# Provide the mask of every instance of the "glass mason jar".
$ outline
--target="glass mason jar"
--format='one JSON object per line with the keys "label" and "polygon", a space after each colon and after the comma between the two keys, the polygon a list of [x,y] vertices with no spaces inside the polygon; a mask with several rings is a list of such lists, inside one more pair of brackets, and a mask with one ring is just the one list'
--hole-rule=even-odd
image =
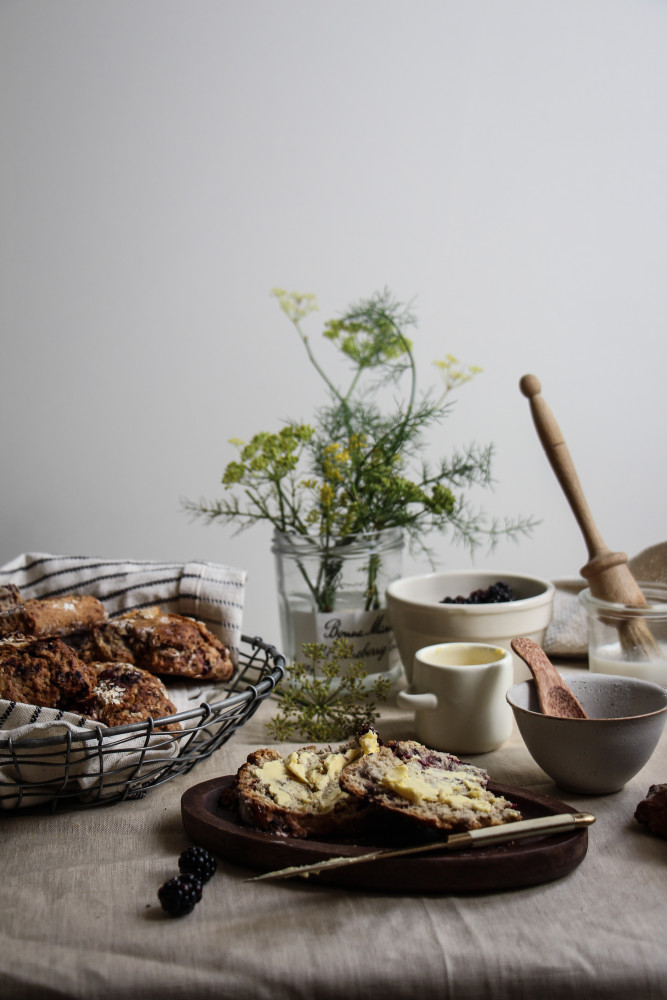
{"label": "glass mason jar", "polygon": [[667,686],[667,585],[656,583],[638,583],[647,602],[646,607],[635,607],[603,601],[592,596],[589,589],[582,590],[578,598],[587,614],[589,670],[595,672],[642,678]]}
{"label": "glass mason jar", "polygon": [[320,537],[274,532],[272,548],[276,564],[282,648],[288,659],[301,659],[303,642],[317,642],[329,646],[338,638],[347,638],[352,646],[354,659],[362,661],[368,674],[387,673],[400,675],[400,665],[385,604],[385,590],[388,583],[401,576],[404,534],[401,528],[389,528],[380,531],[354,535],[340,543],[323,546]]}

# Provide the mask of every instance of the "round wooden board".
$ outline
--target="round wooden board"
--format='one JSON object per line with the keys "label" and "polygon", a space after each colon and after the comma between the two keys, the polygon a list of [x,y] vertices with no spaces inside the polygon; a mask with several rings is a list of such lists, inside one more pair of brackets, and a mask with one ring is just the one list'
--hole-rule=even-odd
{"label": "round wooden board", "polygon": [[[309,877],[313,884],[326,884],[366,890],[401,893],[475,893],[518,888],[552,881],[569,873],[581,863],[587,851],[589,831],[583,828],[575,831],[515,841],[495,846],[382,860],[339,868]],[[236,812],[219,805],[220,794],[228,788],[234,776],[228,775],[197,784],[184,793],[181,802],[182,823],[192,841],[234,864],[261,872],[273,871],[290,866],[308,864],[340,856],[358,856],[381,846],[364,836],[353,843],[305,840],[272,834],[243,827]],[[555,798],[537,795],[513,787],[490,783],[490,790],[514,802],[525,818],[577,811]]]}

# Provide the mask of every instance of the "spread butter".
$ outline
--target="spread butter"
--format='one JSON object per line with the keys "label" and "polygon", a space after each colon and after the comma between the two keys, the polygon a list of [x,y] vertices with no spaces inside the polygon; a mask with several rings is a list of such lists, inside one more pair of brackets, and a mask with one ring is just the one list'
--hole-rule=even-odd
{"label": "spread butter", "polygon": [[366,732],[359,738],[360,747],[322,755],[307,749],[294,751],[288,755],[253,768],[254,774],[267,788],[269,794],[279,806],[291,809],[313,809],[323,813],[332,812],[338,801],[348,796],[340,787],[338,778],[344,766],[363,755],[376,752],[379,748],[377,737],[373,732]]}
{"label": "spread butter", "polygon": [[492,806],[483,796],[483,785],[468,773],[458,771],[445,771],[435,768],[418,771],[403,763],[391,768],[382,778],[383,786],[412,802],[423,802],[444,803],[456,809],[468,808],[481,812],[491,812]]}

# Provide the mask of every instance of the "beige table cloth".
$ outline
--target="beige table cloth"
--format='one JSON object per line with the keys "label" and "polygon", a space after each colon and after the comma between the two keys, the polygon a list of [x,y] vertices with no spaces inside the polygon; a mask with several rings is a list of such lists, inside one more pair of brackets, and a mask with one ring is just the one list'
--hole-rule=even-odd
{"label": "beige table cloth", "polygon": [[[78,811],[0,817],[0,998],[57,998],[195,1000],[201,998],[319,1000],[402,1000],[441,998],[456,1000],[545,1000],[567,998],[647,1000],[667,997],[667,841],[651,836],[632,817],[650,784],[667,780],[667,733],[644,770],[617,795],[582,798],[560,792],[531,759],[517,733],[499,750],[469,760],[487,767],[495,780],[557,797],[597,815],[584,862],[565,878],[535,887],[469,896],[380,894],[327,887],[314,879],[252,884],[245,879],[253,873],[222,860],[193,914],[172,919],[159,908],[156,889],[177,871],[177,857],[189,843],[181,824],[180,801],[186,789],[204,780],[235,771],[253,748],[269,743],[263,725],[276,706],[268,702],[212,759],[138,800]],[[413,736],[410,716],[389,708],[378,727],[385,738]]]}

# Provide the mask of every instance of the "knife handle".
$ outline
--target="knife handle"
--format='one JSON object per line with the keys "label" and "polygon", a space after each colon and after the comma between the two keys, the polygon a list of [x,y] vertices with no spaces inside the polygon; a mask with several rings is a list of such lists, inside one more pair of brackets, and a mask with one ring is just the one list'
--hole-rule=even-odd
{"label": "knife handle", "polygon": [[561,813],[490,827],[450,835],[443,847],[447,849],[458,849],[473,846],[478,842],[491,845],[494,841],[506,841],[536,836],[542,833],[566,832],[581,827],[589,825],[595,821],[595,817],[589,813]]}

